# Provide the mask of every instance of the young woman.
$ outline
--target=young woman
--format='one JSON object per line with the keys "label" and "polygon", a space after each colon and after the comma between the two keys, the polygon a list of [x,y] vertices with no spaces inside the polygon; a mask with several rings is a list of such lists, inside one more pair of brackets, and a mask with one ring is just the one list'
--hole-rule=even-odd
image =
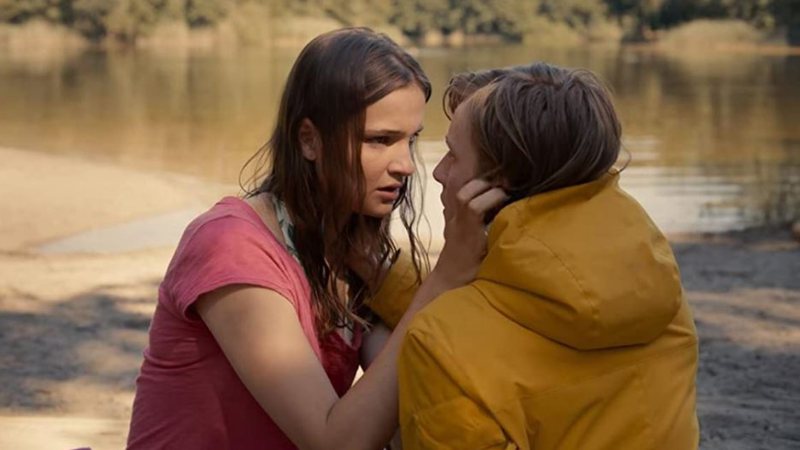
{"label": "young woman", "polygon": [[459,210],[459,189],[478,174],[503,187],[511,199],[490,224],[488,250],[474,282],[444,294],[414,318],[402,348],[399,362],[400,416],[404,449],[648,449],[681,450],[698,448],[698,427],[695,409],[695,375],[697,367],[697,338],[689,307],[683,297],[678,268],[667,241],[637,202],[618,187],[619,171],[612,168],[620,150],[621,128],[608,92],[592,73],[539,63],[529,66],[460,75],[453,80],[444,98],[453,119],[447,137],[449,150],[433,173],[442,186],[446,217]]}
{"label": "young woman", "polygon": [[[175,448],[198,449],[382,449],[397,427],[396,361],[400,340],[412,315],[440,293],[469,282],[484,250],[483,213],[504,200],[503,191],[477,180],[464,187],[453,220],[447,223],[447,235],[470,242],[466,245],[446,244],[437,265],[419,287],[421,259],[412,228],[414,216],[410,194],[414,147],[423,122],[424,106],[430,95],[430,84],[416,61],[389,39],[366,29],[344,29],[317,37],[303,49],[289,75],[268,152],[269,175],[245,199],[226,197],[188,226],[162,282],[134,402],[128,447],[134,449]],[[398,208],[411,240],[410,257],[400,258],[388,231],[390,215]],[[378,325],[368,333],[362,306],[368,304],[396,326],[394,333]],[[360,360],[367,369],[361,379],[351,387]],[[413,295],[407,310],[402,295]]]}

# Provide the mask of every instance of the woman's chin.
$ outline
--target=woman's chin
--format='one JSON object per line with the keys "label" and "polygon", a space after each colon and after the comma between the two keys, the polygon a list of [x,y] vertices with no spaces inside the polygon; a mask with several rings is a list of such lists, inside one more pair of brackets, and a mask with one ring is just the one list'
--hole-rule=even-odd
{"label": "woman's chin", "polygon": [[391,215],[393,211],[393,204],[382,204],[380,205],[372,205],[366,206],[358,213],[365,216],[374,218],[378,219],[382,219]]}

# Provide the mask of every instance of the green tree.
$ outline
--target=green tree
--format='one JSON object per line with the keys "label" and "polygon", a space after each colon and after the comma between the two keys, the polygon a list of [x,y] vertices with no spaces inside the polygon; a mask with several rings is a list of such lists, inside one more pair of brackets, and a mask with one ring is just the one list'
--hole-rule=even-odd
{"label": "green tree", "polygon": [[573,28],[582,28],[606,18],[607,12],[607,6],[601,2],[596,0],[543,0],[540,7],[540,14],[544,15],[554,22],[562,22],[567,24]]}
{"label": "green tree", "polygon": [[34,18],[39,18],[47,20],[51,22],[60,22],[64,14],[64,9],[68,7],[68,1],[64,0],[0,0],[0,22],[14,23],[18,24]]}
{"label": "green tree", "polygon": [[659,12],[659,26],[667,27],[695,19],[740,19],[762,27],[771,27],[773,23],[773,17],[771,11],[771,5],[774,0],[666,0]]}
{"label": "green tree", "polygon": [[664,4],[665,0],[606,0],[609,14],[619,22],[625,29],[627,38],[637,40],[646,39],[650,35],[652,30],[661,27],[662,19],[661,11]]}
{"label": "green tree", "polygon": [[466,4],[464,15],[461,22],[462,28],[466,33],[481,33],[498,34],[510,40],[518,40],[529,31],[540,11],[541,5],[538,0],[521,1],[513,0],[490,0],[486,1],[476,0],[468,0]]}
{"label": "green tree", "polygon": [[450,0],[395,0],[392,6],[393,13],[390,19],[391,23],[397,26],[406,34],[413,37],[419,37],[430,31],[444,31],[448,32],[458,28],[458,20],[461,15],[459,11],[453,9]]}
{"label": "green tree", "polygon": [[800,0],[0,0],[0,22],[18,24],[34,19],[41,19],[71,27],[90,39],[98,40],[108,36],[127,41],[135,41],[137,37],[147,34],[158,21],[183,21],[192,27],[217,25],[238,7],[256,5],[271,17],[327,17],[346,25],[367,25],[379,28],[383,25],[394,25],[411,38],[420,38],[431,32],[446,34],[458,31],[468,34],[492,34],[514,42],[549,27],[578,32],[586,36],[608,24],[609,19],[617,21],[631,38],[647,39],[653,35],[652,30],[667,28],[698,18],[719,18],[743,20],[762,28],[785,27],[789,30],[790,42],[800,44]]}
{"label": "green tree", "polygon": [[778,25],[787,27],[788,32],[788,40],[791,45],[800,45],[800,0],[774,0],[772,7],[772,11]]}
{"label": "green tree", "polygon": [[185,7],[185,19],[188,24],[193,27],[214,25],[226,17],[233,5],[231,0],[186,0]]}
{"label": "green tree", "polygon": [[104,37],[107,33],[107,19],[108,15],[114,7],[118,0],[75,0],[71,3],[71,7],[66,13],[64,19],[64,23],[75,29],[83,35],[92,40],[98,40]]}
{"label": "green tree", "polygon": [[148,34],[156,23],[164,18],[169,11],[168,7],[172,4],[166,0],[114,0],[114,6],[107,15],[105,22],[105,34],[121,41],[128,42],[134,42],[139,37]]}
{"label": "green tree", "polygon": [[320,9],[328,16],[346,25],[359,25],[378,26],[388,24],[393,13],[394,7],[392,0],[325,0],[320,2]]}

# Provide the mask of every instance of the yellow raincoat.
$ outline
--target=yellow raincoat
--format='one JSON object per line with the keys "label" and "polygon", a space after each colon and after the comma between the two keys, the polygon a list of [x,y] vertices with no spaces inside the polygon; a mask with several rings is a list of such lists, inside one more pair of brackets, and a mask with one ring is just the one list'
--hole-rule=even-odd
{"label": "yellow raincoat", "polygon": [[[682,293],[678,269],[668,243],[637,202],[618,187],[618,175],[608,175],[594,182],[545,193],[519,201],[503,209],[491,226],[488,251],[476,281],[467,286],[447,292],[415,316],[399,358],[400,421],[405,449],[633,449],[696,450],[699,435],[695,406],[695,377],[698,357],[696,332],[690,311]],[[399,269],[386,280],[381,298],[397,298],[403,275]],[[391,323],[402,313],[404,307],[384,301],[374,309]]]}

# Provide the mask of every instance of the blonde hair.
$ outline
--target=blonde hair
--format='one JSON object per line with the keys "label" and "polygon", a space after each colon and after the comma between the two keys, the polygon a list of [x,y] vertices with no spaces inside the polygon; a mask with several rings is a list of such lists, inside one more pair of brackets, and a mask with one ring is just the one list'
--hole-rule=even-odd
{"label": "blonde hair", "polygon": [[453,77],[445,95],[445,104],[451,113],[462,104],[470,110],[465,116],[470,122],[473,140],[479,151],[479,168],[487,178],[502,182],[512,201],[543,192],[593,181],[609,171],[617,160],[621,146],[621,125],[615,112],[609,91],[591,71],[567,69],[544,63],[535,64],[506,69],[498,69]]}

